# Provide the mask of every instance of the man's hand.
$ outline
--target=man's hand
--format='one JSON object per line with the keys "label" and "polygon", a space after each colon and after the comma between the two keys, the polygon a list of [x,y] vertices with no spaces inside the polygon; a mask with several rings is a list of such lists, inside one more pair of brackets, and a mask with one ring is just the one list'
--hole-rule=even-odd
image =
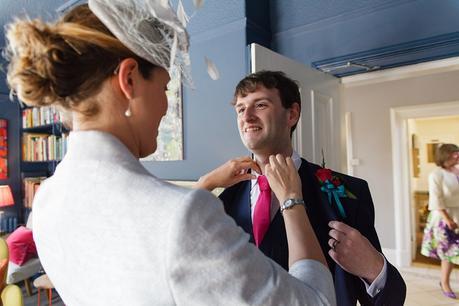
{"label": "man's hand", "polygon": [[258,164],[249,157],[241,157],[230,160],[224,164],[203,176],[199,180],[194,187],[199,188],[205,189],[211,191],[218,187],[226,188],[231,186],[242,181],[256,178],[256,176],[248,172],[249,168],[261,174],[260,166],[259,168]]}
{"label": "man's hand", "polygon": [[349,273],[365,279],[370,285],[382,271],[384,264],[384,258],[372,245],[367,238],[361,235],[359,231],[341,222],[335,221],[331,221],[328,225],[332,228],[329,233],[330,238],[329,243],[330,247],[329,254],[333,260]]}

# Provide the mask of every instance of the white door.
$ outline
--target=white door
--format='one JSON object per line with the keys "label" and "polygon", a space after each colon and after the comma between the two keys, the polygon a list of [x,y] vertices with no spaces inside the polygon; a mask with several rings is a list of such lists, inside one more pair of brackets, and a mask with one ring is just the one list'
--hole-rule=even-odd
{"label": "white door", "polygon": [[343,170],[342,165],[346,161],[345,157],[341,154],[343,146],[344,136],[342,126],[342,120],[339,107],[339,79],[308,67],[298,62],[292,60],[257,44],[254,43],[250,45],[251,58],[251,72],[256,72],[262,70],[277,70],[285,72],[287,76],[297,81],[301,89],[302,107],[301,116],[296,131],[293,135],[293,146],[301,156],[314,163],[321,164],[322,160],[322,150],[326,163],[327,167],[338,171]]}

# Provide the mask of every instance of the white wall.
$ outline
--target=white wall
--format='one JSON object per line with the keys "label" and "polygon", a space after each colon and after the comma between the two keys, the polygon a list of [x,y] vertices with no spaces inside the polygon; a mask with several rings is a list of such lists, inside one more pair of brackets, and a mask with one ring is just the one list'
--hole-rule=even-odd
{"label": "white wall", "polygon": [[427,144],[436,142],[443,143],[452,143],[459,144],[459,116],[454,116],[452,117],[418,119],[412,120],[413,122],[414,133],[417,135],[420,152],[419,156],[420,164],[420,173],[419,178],[413,178],[412,183],[412,191],[428,191],[428,176],[433,171],[436,166],[435,163],[427,161]]}
{"label": "white wall", "polygon": [[459,101],[459,71],[451,71],[422,76],[357,86],[351,83],[346,83],[342,91],[343,111],[352,113],[353,157],[360,159],[360,164],[354,168],[354,175],[367,180],[370,186],[376,211],[376,226],[383,248],[395,248],[394,196],[393,183],[390,108],[455,101]]}

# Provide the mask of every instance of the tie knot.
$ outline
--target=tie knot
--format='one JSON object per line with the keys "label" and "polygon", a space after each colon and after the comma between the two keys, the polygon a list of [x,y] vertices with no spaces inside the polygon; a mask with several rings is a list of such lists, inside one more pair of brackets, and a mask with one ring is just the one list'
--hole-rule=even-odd
{"label": "tie knot", "polygon": [[270,189],[270,187],[267,179],[266,176],[262,175],[260,175],[257,180],[259,185],[260,190],[263,191],[269,191]]}

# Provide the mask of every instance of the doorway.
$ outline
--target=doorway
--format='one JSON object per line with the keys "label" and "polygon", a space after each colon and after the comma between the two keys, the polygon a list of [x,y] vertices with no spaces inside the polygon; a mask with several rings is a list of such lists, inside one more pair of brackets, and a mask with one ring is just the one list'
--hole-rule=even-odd
{"label": "doorway", "polygon": [[[426,178],[435,165],[428,160],[432,160],[429,152],[438,142],[459,142],[459,134],[457,129],[447,126],[447,129],[437,127],[437,131],[427,129],[441,122],[457,122],[459,128],[459,101],[395,108],[391,109],[391,134],[393,147],[392,154],[393,162],[396,236],[397,261],[400,266],[410,266],[416,259],[424,225],[425,207],[428,197],[428,189],[426,185]],[[422,138],[417,135],[424,130]],[[442,130],[451,130],[441,135]],[[421,173],[426,177],[421,179]]]}
{"label": "doorway", "polygon": [[435,151],[439,144],[444,143],[459,143],[459,116],[444,116],[440,117],[434,117],[411,119],[407,119],[408,129],[410,168],[410,185],[412,221],[412,235],[413,239],[412,260],[415,263],[429,264],[439,266],[440,261],[428,258],[420,254],[424,230],[429,212],[428,207],[429,194],[428,177],[431,172],[436,168],[435,161]]}

